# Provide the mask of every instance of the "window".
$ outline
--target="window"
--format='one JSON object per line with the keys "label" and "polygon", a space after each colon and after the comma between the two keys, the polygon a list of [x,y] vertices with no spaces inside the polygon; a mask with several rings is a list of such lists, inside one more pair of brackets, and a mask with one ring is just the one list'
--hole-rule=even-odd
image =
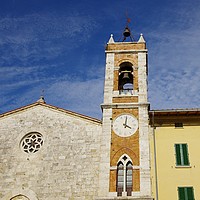
{"label": "window", "polygon": [[194,192],[193,187],[178,187],[178,192],[179,200],[194,200]]}
{"label": "window", "polygon": [[117,170],[117,196],[122,196],[122,194],[124,186],[124,166],[122,162],[121,161],[118,165]]}
{"label": "window", "polygon": [[127,196],[131,196],[132,190],[133,175],[132,167],[132,163],[129,161],[126,166],[126,186]]}
{"label": "window", "polygon": [[31,132],[33,133],[30,133],[26,135],[22,138],[21,145],[22,150],[27,153],[34,153],[36,152],[42,147],[43,143],[43,137],[40,133],[36,132]]}
{"label": "window", "polygon": [[127,155],[124,155],[120,160],[118,163],[117,168],[117,196],[122,196],[122,192],[123,192],[127,194],[127,196],[131,196],[132,192],[133,179],[132,164],[131,160],[129,159]]}
{"label": "window", "polygon": [[188,150],[188,148],[187,144],[175,144],[176,160],[176,165],[179,166],[189,166]]}
{"label": "window", "polygon": [[175,123],[175,128],[183,128],[183,123]]}

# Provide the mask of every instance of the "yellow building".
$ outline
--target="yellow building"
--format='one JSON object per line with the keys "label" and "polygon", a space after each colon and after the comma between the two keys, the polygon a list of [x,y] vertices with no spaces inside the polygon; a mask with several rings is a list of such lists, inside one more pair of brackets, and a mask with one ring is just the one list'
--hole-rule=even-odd
{"label": "yellow building", "polygon": [[150,123],[152,127],[151,135],[150,139],[151,149],[151,163],[152,185],[152,192],[155,199],[166,200],[189,200],[200,199],[200,190],[199,183],[200,167],[199,150],[198,152],[200,137],[200,109],[187,109],[185,110],[160,110],[150,111]]}

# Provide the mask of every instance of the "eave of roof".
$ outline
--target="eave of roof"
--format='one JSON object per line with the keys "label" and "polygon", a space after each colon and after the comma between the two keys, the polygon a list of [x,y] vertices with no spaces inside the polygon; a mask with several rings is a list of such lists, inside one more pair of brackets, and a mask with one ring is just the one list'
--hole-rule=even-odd
{"label": "eave of roof", "polygon": [[98,119],[94,118],[81,114],[71,111],[61,108],[48,104],[41,102],[37,102],[30,104],[13,110],[0,114],[0,118],[16,113],[39,105],[42,106],[55,110],[68,114],[74,116],[79,117],[83,119],[87,120],[100,124],[102,123],[102,121]]}
{"label": "eave of roof", "polygon": [[187,115],[185,116],[192,115],[200,115],[200,108],[193,108],[189,109],[167,109],[163,110],[165,109],[161,110],[150,110],[149,113],[150,115],[154,115],[158,116],[163,115],[161,116],[168,115],[166,116],[173,115]]}

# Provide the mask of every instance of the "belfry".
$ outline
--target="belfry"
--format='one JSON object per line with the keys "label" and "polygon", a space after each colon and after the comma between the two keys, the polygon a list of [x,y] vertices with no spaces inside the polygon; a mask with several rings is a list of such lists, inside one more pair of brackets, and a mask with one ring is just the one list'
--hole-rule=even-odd
{"label": "belfry", "polygon": [[[124,40],[121,42],[115,42],[112,34],[106,48],[106,61],[104,95],[104,101],[102,105],[103,114],[102,135],[102,148],[103,146],[100,165],[102,165],[100,173],[105,174],[107,182],[105,184],[105,177],[101,179],[101,174],[100,175],[100,180],[102,192],[109,196],[117,196],[132,197],[140,199],[144,198],[151,199],[150,166],[149,138],[148,113],[149,104],[147,100],[147,71],[148,69],[146,44],[142,34],[137,42],[127,42]],[[124,37],[130,37],[130,34],[125,33],[130,30],[126,28],[124,33]],[[108,155],[103,154],[105,151]]]}

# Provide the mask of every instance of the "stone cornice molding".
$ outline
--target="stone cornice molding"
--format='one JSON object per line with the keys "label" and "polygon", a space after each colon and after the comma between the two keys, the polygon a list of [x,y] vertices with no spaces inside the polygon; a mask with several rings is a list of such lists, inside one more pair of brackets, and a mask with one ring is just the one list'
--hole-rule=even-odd
{"label": "stone cornice molding", "polygon": [[139,103],[117,103],[105,104],[101,104],[101,108],[103,109],[118,108],[134,108],[138,107],[145,106],[145,107],[150,105],[150,103],[148,102],[143,102]]}
{"label": "stone cornice molding", "polygon": [[146,49],[137,49],[139,50],[135,49],[131,49],[133,50],[106,50],[105,53],[139,53],[137,52],[142,53],[146,53],[149,51]]}
{"label": "stone cornice molding", "polygon": [[94,118],[81,114],[68,110],[61,108],[48,104],[41,102],[36,102],[16,109],[14,110],[9,111],[5,113],[0,114],[0,118],[14,114],[20,112],[24,111],[37,106],[41,106],[46,108],[60,112],[76,117],[84,119],[89,121],[92,122],[99,124],[102,124],[102,121],[95,118]]}

